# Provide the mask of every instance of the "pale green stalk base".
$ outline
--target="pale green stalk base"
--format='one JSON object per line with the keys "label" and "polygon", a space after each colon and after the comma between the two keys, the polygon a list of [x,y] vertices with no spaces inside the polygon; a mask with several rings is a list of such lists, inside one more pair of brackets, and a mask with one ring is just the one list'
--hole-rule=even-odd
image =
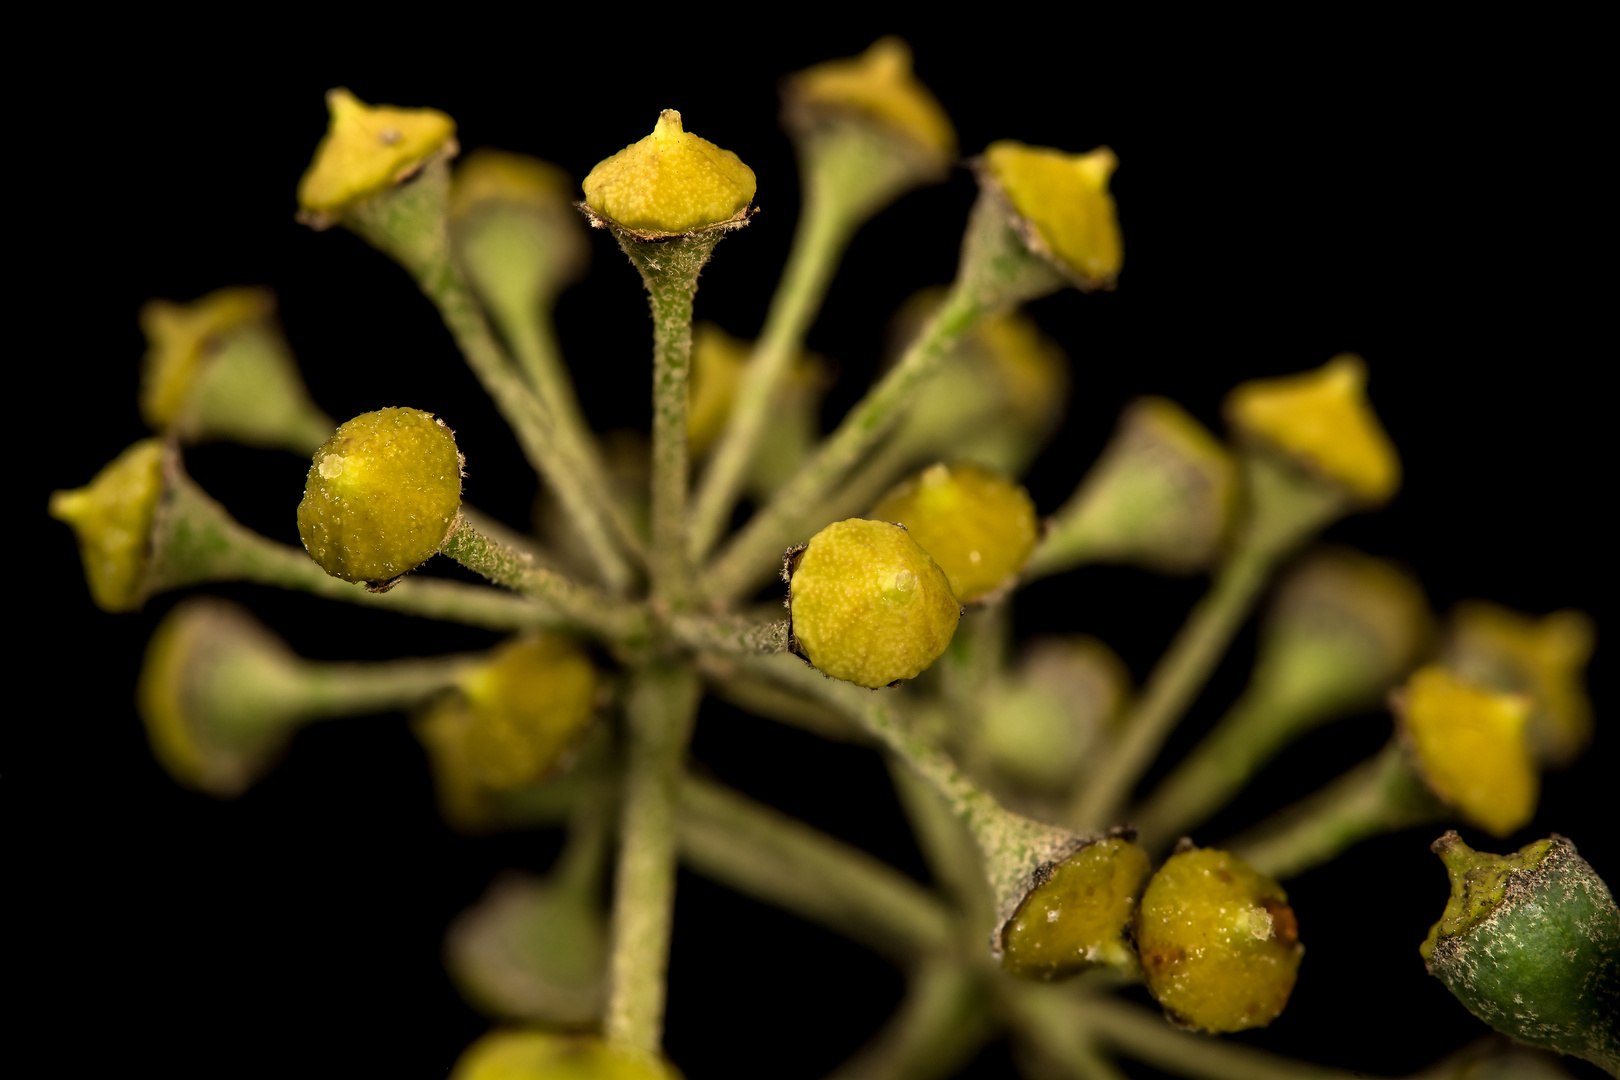
{"label": "pale green stalk base", "polygon": [[950,915],[937,898],[883,862],[775,810],[708,781],[687,777],[680,787],[679,843],[683,859],[700,873],[763,902],[770,903],[842,933],[901,963],[948,948],[953,937]]}
{"label": "pale green stalk base", "polygon": [[1408,762],[1404,750],[1393,740],[1382,752],[1345,773],[1324,788],[1253,829],[1227,841],[1223,846],[1261,871],[1279,879],[1290,878],[1329,861],[1361,841],[1379,835],[1445,819],[1447,810],[1427,789]]}
{"label": "pale green stalk base", "polygon": [[631,643],[645,640],[652,632],[651,620],[640,607],[577,583],[557,572],[543,567],[528,553],[503,546],[483,535],[467,520],[459,519],[443,542],[439,551],[449,558],[499,584],[549,605],[564,613],[575,623],[613,641]]}
{"label": "pale green stalk base", "polygon": [[147,597],[178,587],[209,582],[246,581],[409,614],[497,630],[564,628],[580,625],[557,607],[495,590],[430,579],[408,578],[382,594],[328,575],[304,551],[274,542],[242,526],[182,472],[177,453],[171,453],[165,464],[166,491],[153,525],[153,550],[141,593]]}
{"label": "pale green stalk base", "polygon": [[449,656],[368,663],[321,663],[304,661],[298,667],[299,694],[308,715],[326,717],[361,715],[407,707],[455,685],[461,677],[484,661],[482,656]]}
{"label": "pale green stalk base", "polygon": [[1067,818],[1079,828],[1098,828],[1118,816],[1136,783],[1222,657],[1278,563],[1343,510],[1343,496],[1284,465],[1251,455],[1247,460],[1250,512],[1209,593],[1199,602],[1153,670],[1137,702],[1123,724],[1119,740],[1072,804]]}
{"label": "pale green stalk base", "polygon": [[868,1045],[831,1074],[827,1080],[941,1080],[958,1072],[997,1033],[984,980],[974,971],[956,962],[937,960],[918,969],[909,980],[907,993],[897,1013]]}
{"label": "pale green stalk base", "polygon": [[613,945],[609,969],[610,991],[603,1032],[612,1042],[650,1053],[658,1051],[662,1033],[676,871],[676,813],[680,767],[691,733],[698,700],[698,683],[692,669],[648,666],[634,673],[626,708],[628,736],[612,924]]}
{"label": "pale green stalk base", "polygon": [[893,368],[857,403],[794,477],[724,547],[700,579],[699,594],[716,606],[735,600],[765,567],[775,565],[783,550],[800,537],[794,531],[805,516],[826,499],[867,452],[892,429],[940,365],[946,353],[986,315],[1059,288],[1064,283],[1058,272],[1029,252],[1006,219],[1004,210],[993,196],[981,195],[970,216],[957,278],[944,302]]}
{"label": "pale green stalk base", "polygon": [[449,177],[447,161],[440,159],[425,166],[417,178],[361,204],[346,216],[342,224],[402,264],[437,308],[469,365],[518,438],[527,458],[557,495],[582,536],[605,584],[613,590],[626,588],[633,574],[614,542],[606,522],[606,488],[592,491],[574,459],[560,451],[554,418],[543,407],[494,336],[470,288],[451,255],[446,206]]}
{"label": "pale green stalk base", "polygon": [[888,759],[888,771],[917,843],[933,876],[953,900],[958,912],[964,947],[973,955],[982,949],[984,940],[994,931],[996,898],[990,893],[982,854],[972,834],[940,795],[910,767],[891,755]]}

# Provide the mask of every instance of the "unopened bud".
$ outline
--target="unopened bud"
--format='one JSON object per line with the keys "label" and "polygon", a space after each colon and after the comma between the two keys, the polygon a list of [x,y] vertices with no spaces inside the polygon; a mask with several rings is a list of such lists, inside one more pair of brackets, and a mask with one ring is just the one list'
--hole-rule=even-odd
{"label": "unopened bud", "polygon": [[597,164],[583,182],[586,206],[600,218],[645,239],[684,234],[704,228],[745,221],[757,189],[754,173],[737,155],[683,129],[681,113],[668,108],[662,112],[652,134]]}
{"label": "unopened bud", "polygon": [[331,226],[357,205],[413,176],[430,161],[455,154],[455,122],[439,110],[366,105],[346,89],[338,87],[326,95],[331,123],[297,189],[301,220],[318,229]]}
{"label": "unopened bud", "polygon": [[152,522],[164,489],[164,447],[159,439],[147,439],[134,444],[104,468],[83,488],[53,492],[48,506],[51,516],[70,525],[76,534],[92,598],[101,609],[112,612],[137,610],[145,598],[145,576],[150,559]]}
{"label": "unopened bud", "polygon": [[1013,783],[1047,793],[1062,793],[1078,781],[1092,749],[1109,734],[1130,695],[1131,677],[1123,662],[1106,644],[1092,637],[1080,636],[1038,639],[1028,646],[1016,672],[1009,679],[990,689],[975,737],[978,746],[994,769]]}
{"label": "unopened bud", "polygon": [[981,177],[988,176],[1015,213],[1015,225],[1031,250],[1055,266],[1071,283],[1084,290],[1113,288],[1123,262],[1123,247],[1116,207],[1107,186],[1119,160],[1106,146],[1081,155],[1005,140],[990,144],[982,157]]}
{"label": "unopened bud", "polygon": [[870,518],[901,524],[944,572],[957,599],[965,604],[978,603],[1010,584],[1023,567],[1033,549],[1037,533],[1034,505],[1025,489],[1011,481],[972,464],[950,466],[935,464],[891,490],[870,512]]}
{"label": "unopened bud", "polygon": [[673,1066],[651,1054],[608,1043],[595,1036],[564,1034],[538,1030],[506,1029],[487,1033],[463,1052],[450,1073],[449,1080],[681,1080],[681,1075]]}

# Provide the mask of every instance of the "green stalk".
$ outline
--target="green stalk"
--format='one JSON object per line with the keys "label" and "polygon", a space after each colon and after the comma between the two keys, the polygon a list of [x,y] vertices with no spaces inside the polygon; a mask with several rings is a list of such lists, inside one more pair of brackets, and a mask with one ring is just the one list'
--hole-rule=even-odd
{"label": "green stalk", "polygon": [[593,490],[573,459],[560,449],[556,421],[539,401],[495,337],[471,289],[452,257],[446,210],[449,176],[447,163],[442,158],[424,167],[419,176],[359,205],[342,222],[374,246],[395,258],[414,278],[425,295],[435,304],[468,364],[518,438],[527,458],[555,492],[581,534],[604,582],[614,591],[627,587],[633,576],[606,524],[606,488]]}
{"label": "green stalk", "polygon": [[498,584],[545,603],[568,616],[572,621],[610,640],[632,642],[645,639],[651,632],[650,619],[639,606],[575,582],[558,572],[542,567],[530,553],[502,545],[483,534],[466,519],[461,517],[453,526],[440,547],[441,553]]}
{"label": "green stalk", "polygon": [[182,472],[176,454],[166,463],[166,490],[153,524],[152,552],[141,591],[147,596],[188,585],[224,581],[245,581],[403,613],[499,630],[577,627],[577,621],[555,606],[495,590],[440,580],[408,578],[382,594],[328,575],[305,551],[272,541],[242,526]]}
{"label": "green stalk", "polygon": [[1115,818],[1174,727],[1208,679],[1278,564],[1343,510],[1343,495],[1284,465],[1253,454],[1246,459],[1249,500],[1248,516],[1209,593],[1202,598],[1157,664],[1121,730],[1120,738],[1073,802],[1067,817],[1079,826],[1092,829]]}
{"label": "green stalk", "polygon": [[483,657],[449,656],[368,663],[331,663],[303,661],[295,668],[302,714],[313,717],[334,717],[369,714],[405,707],[455,684],[459,677],[482,661]]}
{"label": "green stalk", "polygon": [[700,873],[756,899],[774,904],[850,937],[903,964],[949,947],[953,934],[950,915],[936,897],[879,860],[779,812],[711,782],[688,776],[681,784],[678,836],[682,858]]}
{"label": "green stalk", "polygon": [[730,514],[771,415],[778,391],[803,347],[804,338],[822,304],[829,283],[856,229],[869,213],[870,166],[888,160],[857,133],[822,140],[801,159],[805,196],[789,258],[769,307],[762,332],[739,385],[730,414],[696,492],[687,543],[688,555],[696,565],[706,556],[729,521]]}
{"label": "green stalk", "polygon": [[738,671],[730,660],[720,656],[698,655],[696,662],[710,693],[751,715],[794,727],[830,741],[870,745],[870,737],[841,713],[818,701],[813,701],[758,676]]}
{"label": "green stalk", "polygon": [[609,968],[610,992],[603,1030],[609,1040],[648,1053],[657,1051],[661,1040],[674,896],[676,860],[676,813],[680,766],[692,731],[699,694],[696,676],[690,668],[646,667],[633,674],[626,710],[628,742],[612,924],[613,945]]}
{"label": "green stalk", "polygon": [[1446,810],[1417,777],[1401,747],[1393,740],[1377,755],[1361,763],[1320,790],[1258,826],[1226,842],[1225,847],[1261,871],[1279,879],[1290,878],[1329,861],[1356,844],[1371,837],[1445,819]]}
{"label": "green stalk", "polygon": [[997,1032],[983,980],[959,962],[942,959],[927,963],[909,977],[907,993],[895,1015],[868,1045],[832,1073],[827,1080],[935,1080],[956,1074]]}
{"label": "green stalk", "polygon": [[669,627],[673,637],[683,645],[693,650],[726,655],[754,655],[787,652],[790,635],[790,624],[786,619],[761,624],[738,616],[721,616],[705,617],[677,613],[670,619]]}

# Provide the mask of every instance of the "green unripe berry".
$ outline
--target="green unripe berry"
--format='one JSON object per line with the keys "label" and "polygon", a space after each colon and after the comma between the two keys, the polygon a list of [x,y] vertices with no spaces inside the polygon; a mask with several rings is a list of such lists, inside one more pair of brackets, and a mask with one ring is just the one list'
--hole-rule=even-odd
{"label": "green unripe berry", "polygon": [[1620,1069],[1620,913],[1607,886],[1567,839],[1557,835],[1527,845],[1511,856],[1474,852],[1451,830],[1432,846],[1447,867],[1452,892],[1443,914],[1419,948],[1428,969],[1476,1016],[1517,1040],[1591,1060],[1613,1073]]}
{"label": "green unripe berry", "polygon": [[316,452],[306,479],[305,495],[298,509],[299,531],[307,552],[333,577],[376,585],[391,581],[423,563],[437,551],[456,520],[461,500],[461,459],[450,428],[423,410],[393,407],[356,417],[344,424]]}
{"label": "green unripe berry", "polygon": [[935,464],[896,487],[873,508],[871,517],[903,524],[945,573],[955,596],[963,603],[978,602],[1007,584],[1023,567],[1032,552],[1038,533],[1034,504],[1023,487],[978,466]]}
{"label": "green unripe berry", "polygon": [[951,642],[961,613],[944,573],[903,527],[886,522],[851,519],[829,525],[809,541],[790,577],[790,602],[793,631],[799,649],[815,667],[834,677],[873,689],[916,676],[931,665]]}
{"label": "green unripe berry", "polygon": [[143,599],[143,585],[150,557],[152,523],[164,488],[162,443],[155,438],[137,442],[106,466],[83,488],[54,492],[48,505],[51,516],[70,525],[77,536],[86,577],[96,605],[111,613],[138,609]]}
{"label": "green unripe berry", "polygon": [[450,1080],[680,1080],[680,1073],[669,1064],[648,1053],[606,1043],[593,1036],[561,1034],[544,1030],[497,1030],[480,1038],[460,1056],[450,1075]]}
{"label": "green unripe berry", "polygon": [[1126,936],[1152,868],[1147,853],[1135,843],[1116,836],[1087,845],[1054,868],[1044,882],[1031,891],[1002,932],[1002,967],[1014,976],[1047,980],[1063,978],[1098,965],[1134,972],[1138,962]]}
{"label": "green unripe berry", "polygon": [[1225,851],[1195,848],[1175,853],[1152,878],[1143,896],[1138,917],[1137,942],[1147,987],[1174,1022],[1214,1032],[1230,1032],[1266,1025],[1282,1011],[1291,993],[1303,952],[1294,915],[1280,884]]}

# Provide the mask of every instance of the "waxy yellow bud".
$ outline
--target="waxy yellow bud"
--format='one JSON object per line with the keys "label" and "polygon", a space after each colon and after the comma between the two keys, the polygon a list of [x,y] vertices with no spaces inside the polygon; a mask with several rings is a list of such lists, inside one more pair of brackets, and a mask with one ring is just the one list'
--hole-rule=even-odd
{"label": "waxy yellow bud", "polygon": [[1531,744],[1541,762],[1555,766],[1567,765],[1577,757],[1593,737],[1592,706],[1581,677],[1593,650],[1595,633],[1591,618],[1574,610],[1558,611],[1538,619],[1484,601],[1465,601],[1452,611],[1443,648],[1443,664],[1462,678],[1497,691],[1529,695],[1533,703],[1529,726]]}
{"label": "waxy yellow bud", "polygon": [[916,676],[931,665],[951,642],[961,611],[943,572],[903,527],[885,522],[850,519],[827,526],[799,553],[789,579],[793,633],[798,648],[811,664],[829,675],[873,689]]}
{"label": "waxy yellow bud", "polygon": [[1239,438],[1262,445],[1348,493],[1363,505],[1376,506],[1388,501],[1400,485],[1400,464],[1396,451],[1365,397],[1366,366],[1359,357],[1343,353],[1319,369],[1291,376],[1245,382],[1231,392],[1224,406],[1229,425]]}
{"label": "waxy yellow bud", "polygon": [[1393,700],[1402,735],[1413,756],[1419,774],[1436,795],[1474,825],[1502,838],[1528,823],[1534,815],[1539,791],[1539,777],[1526,736],[1531,704],[1527,697],[1491,692],[1463,681],[1436,664],[1417,670]]}
{"label": "waxy yellow bud", "polygon": [[326,95],[331,123],[297,189],[301,220],[317,229],[335,224],[349,209],[410,177],[436,156],[455,154],[455,122],[444,113],[427,108],[412,109],[366,105],[346,89],[338,87]]}
{"label": "waxy yellow bud", "polygon": [[542,635],[513,641],[499,649],[490,663],[470,672],[461,681],[461,694],[441,706],[462,713],[468,766],[477,781],[493,789],[511,788],[538,781],[551,772],[579,737],[594,715],[597,683],[595,669],[581,649],[563,637]]}
{"label": "waxy yellow bud", "polygon": [[625,229],[642,234],[672,236],[711,226],[745,219],[757,189],[754,173],[737,155],[683,129],[681,114],[668,108],[662,112],[652,134],[597,164],[583,182],[586,206],[602,218]]}
{"label": "waxy yellow bud", "polygon": [[910,45],[896,36],[885,36],[874,43],[861,56],[822,62],[789,77],[783,86],[791,121],[798,125],[836,120],[842,115],[880,127],[899,136],[944,168],[957,154],[956,136],[948,116],[932,93],[913,75]]}
{"label": "waxy yellow bud", "polygon": [[150,557],[152,521],[164,488],[162,441],[148,438],[133,445],[103,469],[83,488],[53,492],[49,504],[49,515],[70,525],[76,534],[92,599],[105,611],[118,612],[138,609],[144,599],[143,581]]}
{"label": "waxy yellow bud", "polygon": [[1136,938],[1147,987],[1174,1022],[1213,1032],[1230,1032],[1267,1025],[1286,1007],[1304,950],[1299,941],[1297,921],[1281,885],[1229,853],[1213,849],[1191,849],[1174,854],[1151,879],[1141,899]]}
{"label": "waxy yellow bud", "polygon": [[983,167],[1019,217],[1025,242],[1036,252],[1055,264],[1076,286],[1085,290],[1112,288],[1123,264],[1123,243],[1115,205],[1107,185],[1119,162],[1113,151],[1104,146],[1082,155],[1005,140],[990,144],[983,156]]}
{"label": "waxy yellow bud", "polygon": [[1002,932],[1002,967],[1017,977],[1049,980],[1063,978],[1094,967],[1105,966],[1133,974],[1138,968],[1137,958],[1127,937],[1152,868],[1147,853],[1132,841],[1115,837],[1089,844],[1053,868],[1043,882],[1030,892]]}
{"label": "waxy yellow bud", "polygon": [[957,599],[965,604],[978,602],[1009,583],[1020,572],[1034,547],[1038,531],[1033,501],[1021,486],[973,464],[950,466],[937,463],[897,486],[872,509],[870,518],[902,524],[944,572]]}
{"label": "waxy yellow bud", "polygon": [[674,1067],[651,1055],[605,1043],[596,1037],[532,1030],[498,1030],[485,1035],[463,1052],[451,1071],[449,1080],[682,1080]]}
{"label": "waxy yellow bud", "polygon": [[437,552],[456,519],[460,507],[462,460],[449,427],[428,412],[395,406],[359,416],[342,425],[316,452],[307,476],[305,494],[298,508],[299,531],[307,552],[333,577],[380,586],[412,570]]}

